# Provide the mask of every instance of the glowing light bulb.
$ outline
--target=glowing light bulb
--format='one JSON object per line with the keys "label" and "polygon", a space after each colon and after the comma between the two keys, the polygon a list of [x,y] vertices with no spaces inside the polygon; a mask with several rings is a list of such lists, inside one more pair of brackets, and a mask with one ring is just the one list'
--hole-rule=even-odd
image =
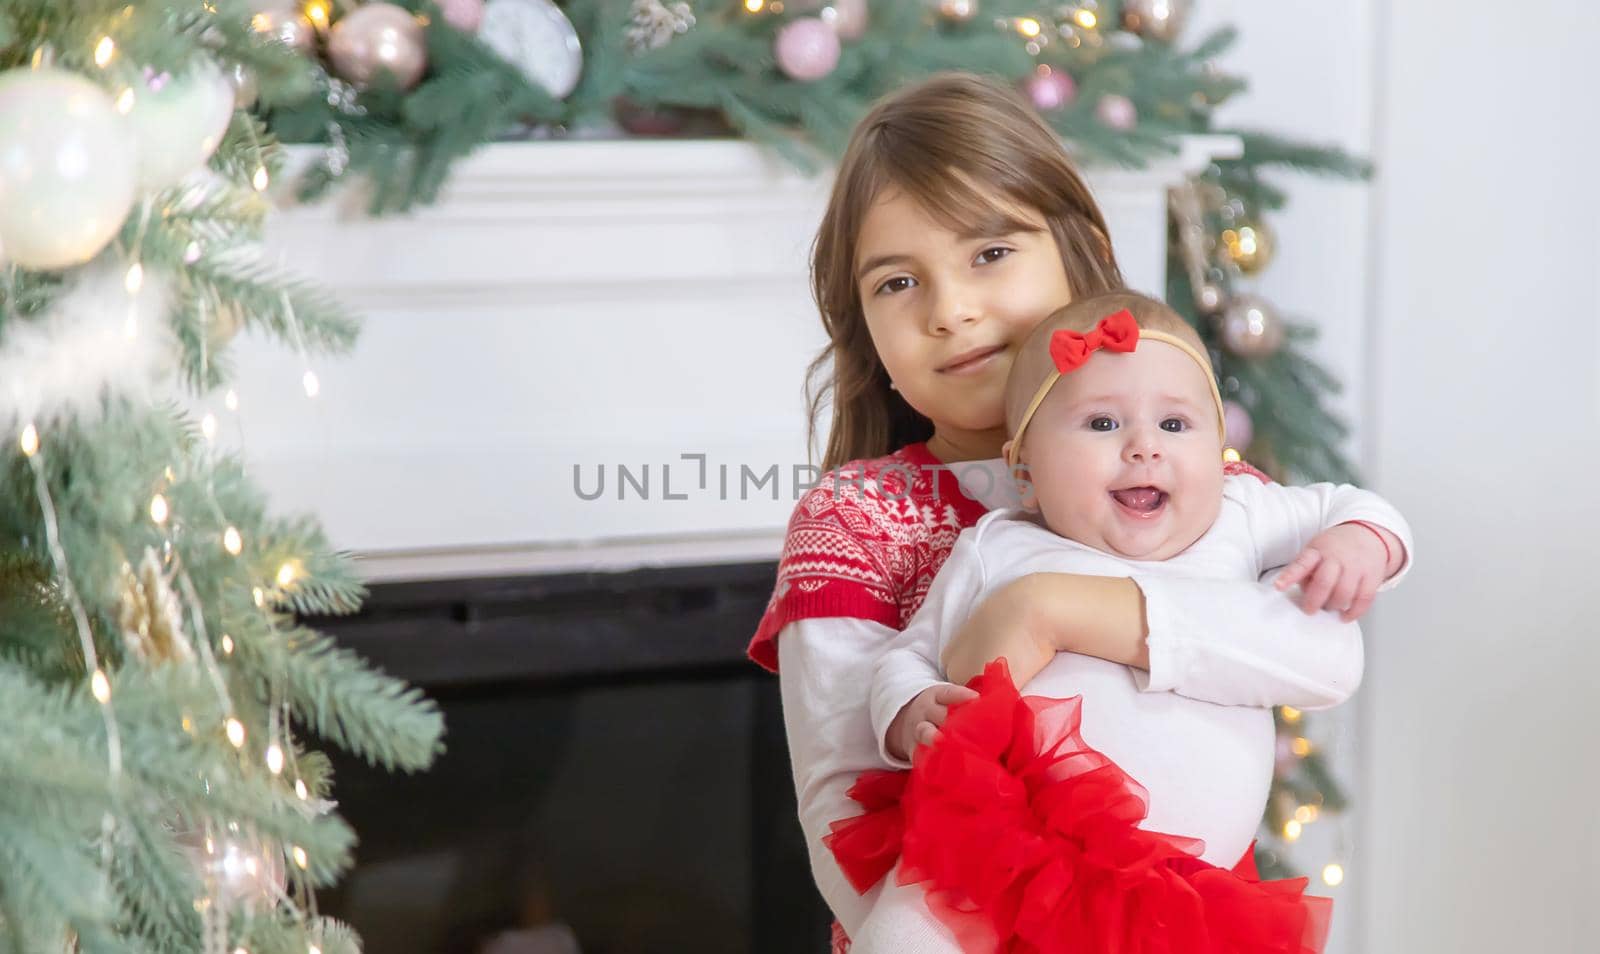
{"label": "glowing light bulb", "polygon": [[224,399],[225,407],[230,411],[236,412],[238,410],[239,402],[236,390],[230,389],[226,393]]}
{"label": "glowing light bulb", "polygon": [[1086,9],[1080,9],[1075,13],[1074,18],[1080,27],[1087,29],[1093,29],[1097,26],[1098,22],[1097,16],[1093,11]]}
{"label": "glowing light bulb", "polygon": [[297,845],[292,847],[292,854],[295,864],[303,870],[308,868],[309,862],[308,855],[302,847]]}
{"label": "glowing light bulb", "polygon": [[298,569],[294,561],[286,561],[279,569],[276,577],[279,587],[287,587],[294,583],[298,576]]}
{"label": "glowing light bulb", "polygon": [[1283,830],[1284,838],[1288,841],[1292,842],[1297,840],[1301,835],[1303,828],[1302,824],[1295,820],[1291,819],[1285,823]]}
{"label": "glowing light bulb", "polygon": [[1291,744],[1291,749],[1296,756],[1303,758],[1309,755],[1312,750],[1312,745],[1310,741],[1303,737],[1296,737]]}
{"label": "glowing light bulb", "polygon": [[1037,20],[1030,18],[1022,18],[1017,21],[1016,26],[1017,31],[1022,35],[1030,38],[1037,37],[1041,32],[1042,28]]}
{"label": "glowing light bulb", "polygon": [[103,670],[97,668],[91,678],[92,694],[102,704],[109,702],[111,695],[111,689],[108,677]]}
{"label": "glowing light bulb", "polygon": [[33,457],[39,449],[40,443],[37,429],[32,422],[25,426],[19,439],[20,448],[26,457]]}
{"label": "glowing light bulb", "polygon": [[142,264],[138,262],[134,262],[127,271],[125,277],[125,288],[129,294],[137,294],[142,287],[144,275]]}
{"label": "glowing light bulb", "polygon": [[303,780],[297,779],[295,782],[294,789],[298,798],[302,800],[307,800],[309,796],[309,792]]}
{"label": "glowing light bulb", "polygon": [[308,398],[313,398],[317,396],[320,390],[320,384],[317,377],[313,371],[307,370],[304,374],[302,383]]}
{"label": "glowing light bulb", "polygon": [[124,88],[115,101],[115,107],[119,113],[125,115],[130,112],[134,104],[134,94],[132,88]]}
{"label": "glowing light bulb", "polygon": [[98,67],[105,68],[115,55],[116,49],[114,41],[108,36],[103,36],[98,42],[94,51],[94,61]]}
{"label": "glowing light bulb", "polygon": [[267,749],[265,753],[265,760],[269,770],[275,775],[281,774],[284,764],[284,757],[282,749],[277,743],[272,743]]}
{"label": "glowing light bulb", "polygon": [[225,728],[228,741],[236,748],[242,748],[246,735],[245,727],[238,719],[231,717],[226,720]]}
{"label": "glowing light bulb", "polygon": [[158,525],[163,524],[167,521],[169,514],[169,506],[163,495],[157,493],[151,500],[149,511],[151,518]]}
{"label": "glowing light bulb", "polygon": [[225,549],[230,555],[238,556],[242,550],[242,538],[237,528],[233,526],[228,526],[223,535],[223,544]]}
{"label": "glowing light bulb", "polygon": [[1290,706],[1281,706],[1279,711],[1283,721],[1287,724],[1295,724],[1299,722],[1302,716],[1302,711]]}
{"label": "glowing light bulb", "polygon": [[1340,864],[1336,863],[1330,863],[1323,869],[1322,876],[1324,882],[1327,886],[1334,887],[1339,886],[1344,881],[1344,870]]}
{"label": "glowing light bulb", "polygon": [[214,442],[217,430],[217,420],[214,413],[208,412],[203,416],[201,423],[201,432],[208,442]]}
{"label": "glowing light bulb", "polygon": [[266,190],[270,181],[268,172],[264,165],[259,165],[252,176],[252,186],[256,191],[261,192]]}
{"label": "glowing light bulb", "polygon": [[231,655],[235,647],[235,643],[229,634],[223,634],[220,644],[224,655]]}

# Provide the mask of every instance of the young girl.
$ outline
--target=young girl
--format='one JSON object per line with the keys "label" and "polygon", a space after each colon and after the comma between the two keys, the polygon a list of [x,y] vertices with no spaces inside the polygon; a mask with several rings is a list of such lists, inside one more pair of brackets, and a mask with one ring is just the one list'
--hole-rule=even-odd
{"label": "young girl", "polygon": [[[1016,348],[1041,320],[1071,299],[1105,292],[1121,284],[1102,216],[1056,137],[1012,91],[997,83],[958,74],[936,77],[885,98],[860,123],[841,163],[813,253],[813,288],[831,342],[813,364],[813,375],[831,367],[825,386],[812,395],[812,434],[824,402],[832,408],[823,479],[799,501],[790,522],[774,594],[748,650],[754,661],[778,672],[800,815],[819,889],[836,916],[835,950],[844,950],[884,887],[857,894],[823,843],[831,822],[860,811],[846,793],[861,772],[883,767],[867,707],[872,665],[918,607],[959,534],[991,508],[1019,503],[1000,451],[1006,438],[1002,391]],[[1184,690],[1203,680],[1213,693],[1310,707],[1341,702],[1360,678],[1360,630],[1331,613],[1304,615],[1270,585],[1170,578],[1138,579],[1032,573],[984,600],[966,627],[974,634],[1069,629],[1078,636],[1077,651],[1149,670],[1148,688]],[[1196,784],[1231,785],[1221,772]],[[906,937],[899,950],[917,951],[917,939]]]}
{"label": "young girl", "polygon": [[[985,672],[988,696],[951,711],[945,735],[931,735],[942,709],[927,698],[945,676],[939,659],[970,609],[986,594],[1033,571],[1254,580],[1270,567],[1289,565],[1278,586],[1292,586],[1310,567],[1334,566],[1353,606],[1363,608],[1409,569],[1410,533],[1401,514],[1375,494],[1350,486],[1283,487],[1221,472],[1224,411],[1199,335],[1163,303],[1125,291],[1074,302],[1044,321],[1023,345],[1007,386],[1008,461],[1022,466],[1024,509],[992,511],[961,535],[921,607],[874,668],[871,711],[886,758],[906,766],[913,747],[925,741],[902,800],[884,819],[858,815],[828,840],[861,843],[861,832],[904,831],[900,880],[920,882],[966,949],[1007,949],[1016,937],[1031,951],[1143,949],[1234,952],[1320,949],[1328,905],[1321,899],[1301,901],[1297,885],[1260,885],[1227,873],[1247,849],[1262,813],[1272,764],[1272,718],[1269,709],[1139,690],[1126,667],[1074,653],[1070,632],[1039,644],[1027,633],[1007,633],[981,651],[1009,660],[1015,675]],[[865,941],[885,922],[921,924],[923,899],[890,893],[867,922]],[[843,853],[843,866],[864,881],[882,869],[882,838],[872,834],[861,857]],[[1026,859],[998,873],[982,861],[1021,844]],[[1071,890],[1047,897],[1035,885],[1070,872]],[[1073,808],[1040,827],[1041,805],[1071,799]],[[971,666],[988,660],[951,658],[950,679],[964,681]],[[1195,785],[1216,772],[1243,783],[1239,787]],[[980,742],[985,738],[1012,741],[1002,760]],[[1222,891],[1227,905],[1207,904],[1206,889]],[[1193,892],[1165,890],[1171,882],[1196,887]]]}

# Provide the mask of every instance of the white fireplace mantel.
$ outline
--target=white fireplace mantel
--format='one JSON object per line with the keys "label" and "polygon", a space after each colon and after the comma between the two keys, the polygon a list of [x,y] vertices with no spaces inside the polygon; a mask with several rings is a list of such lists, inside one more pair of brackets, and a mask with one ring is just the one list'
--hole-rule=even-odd
{"label": "white fireplace mantel", "polygon": [[[770,152],[738,140],[497,143],[461,165],[438,203],[409,216],[370,220],[338,201],[283,210],[271,222],[269,241],[291,267],[330,288],[366,317],[362,339],[349,359],[311,361],[322,387],[314,400],[302,391],[303,361],[275,344],[246,336],[237,345],[239,415],[247,462],[280,511],[316,511],[336,546],[355,551],[370,581],[773,559],[797,493],[808,480],[803,387],[804,367],[824,342],[806,282],[807,254],[829,181],[800,176]],[[1139,170],[1090,169],[1088,179],[1108,219],[1128,284],[1157,294],[1164,290],[1167,186],[1240,147],[1232,137],[1194,137],[1175,156]],[[777,481],[740,487],[742,467],[760,480],[775,466]],[[590,495],[603,472],[606,492],[592,501]]]}

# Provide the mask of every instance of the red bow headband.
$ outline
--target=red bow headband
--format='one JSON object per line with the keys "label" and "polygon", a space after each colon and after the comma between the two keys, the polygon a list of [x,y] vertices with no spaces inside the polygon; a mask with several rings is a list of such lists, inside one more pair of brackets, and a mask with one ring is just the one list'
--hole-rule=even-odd
{"label": "red bow headband", "polygon": [[1049,351],[1057,370],[1062,373],[1073,371],[1085,363],[1093,352],[1102,348],[1109,351],[1126,353],[1135,351],[1140,335],[1140,328],[1130,310],[1124,309],[1102,319],[1097,326],[1086,334],[1064,329],[1055,331],[1050,338]]}

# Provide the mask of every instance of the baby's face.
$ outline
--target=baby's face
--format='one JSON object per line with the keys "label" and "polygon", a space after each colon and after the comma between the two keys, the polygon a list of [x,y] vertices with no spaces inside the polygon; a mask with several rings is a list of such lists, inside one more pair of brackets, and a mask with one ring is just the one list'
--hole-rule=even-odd
{"label": "baby's face", "polygon": [[1220,512],[1223,475],[1216,411],[1203,370],[1187,355],[1168,343],[1145,339],[1131,353],[1095,352],[1082,367],[1061,376],[1028,425],[1022,452],[1032,486],[1024,501],[1038,508],[1051,531],[1112,554],[1143,561],[1165,560],[1180,553],[1207,532]]}

